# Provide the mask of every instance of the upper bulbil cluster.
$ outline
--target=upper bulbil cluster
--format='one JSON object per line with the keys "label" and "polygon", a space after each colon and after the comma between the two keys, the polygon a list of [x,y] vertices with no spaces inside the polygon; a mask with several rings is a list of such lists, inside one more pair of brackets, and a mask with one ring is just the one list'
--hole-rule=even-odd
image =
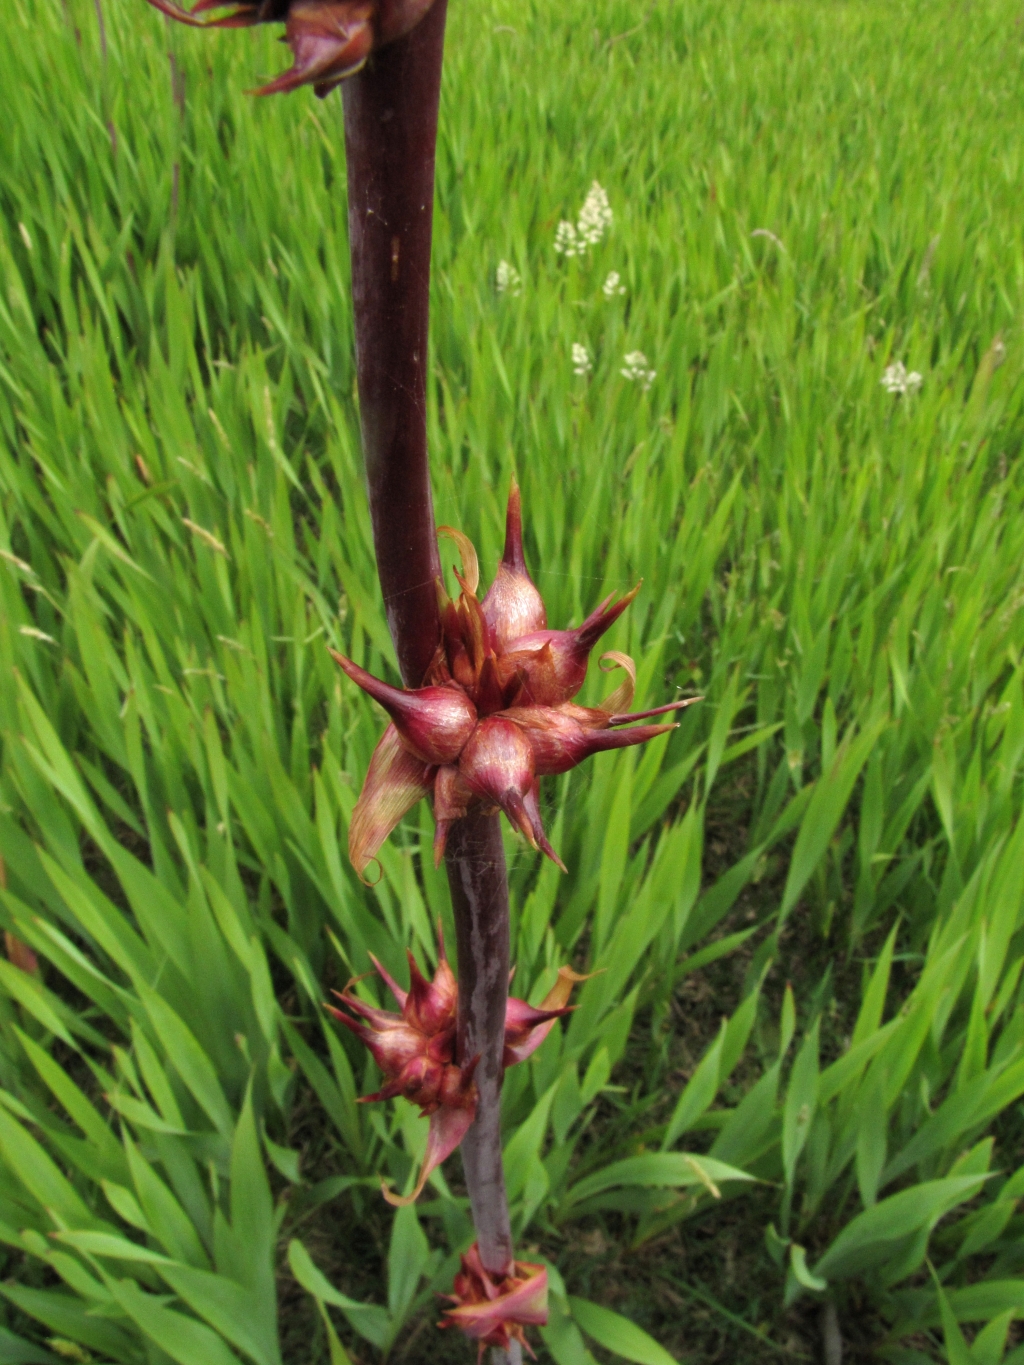
{"label": "upper bulbil cluster", "polygon": [[580,626],[566,631],[548,628],[545,605],[524,564],[520,494],[514,482],[509,497],[504,555],[488,593],[478,600],[479,571],[476,552],[467,537],[447,527],[438,530],[456,542],[462,561],[459,596],[453,600],[438,582],[441,640],[422,687],[405,690],[385,684],[334,650],[333,656],[349,677],[381,704],[392,719],[374,753],[349,829],[349,856],[360,877],[401,818],[423,796],[432,794],[436,824],[435,861],[440,862],[451,825],[474,808],[500,808],[530,844],[565,869],[544,834],[539,805],[539,778],[566,772],[597,752],[639,744],[674,727],[670,723],[619,728],[688,705],[694,698],[631,714],[637,672],[630,656],[611,651],[602,657],[626,672],[626,679],[597,707],[581,707],[572,702],[584,683],[591,650],[637,595],[639,585],[616,602],[609,596]]}
{"label": "upper bulbil cluster", "polygon": [[[288,92],[309,84],[321,99],[365,64],[372,51],[409,33],[429,9],[434,0],[200,0],[188,10],[174,0],[149,0],[150,4],[169,17],[195,27],[218,28],[238,28],[267,23],[284,23],[284,39],[293,53],[293,67],[252,93],[262,95]],[[212,12],[228,10],[220,16]]]}

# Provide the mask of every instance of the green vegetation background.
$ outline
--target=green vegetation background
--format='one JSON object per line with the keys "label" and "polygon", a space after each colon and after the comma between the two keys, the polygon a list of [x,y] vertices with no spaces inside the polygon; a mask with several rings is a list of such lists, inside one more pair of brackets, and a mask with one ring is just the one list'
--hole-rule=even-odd
{"label": "green vegetation background", "polygon": [[[1024,34],[1010,0],[952,3],[519,3],[453,4],[438,167],[429,426],[438,518],[467,530],[493,568],[512,468],[524,486],[528,559],[557,624],[643,577],[643,593],[608,643],[638,657],[641,706],[693,688],[706,695],[673,736],[548,784],[548,827],[571,872],[565,879],[510,837],[518,991],[540,999],[561,962],[606,970],[583,988],[573,1020],[507,1080],[507,1168],[520,1243],[551,1263],[552,1319],[537,1347],[560,1364],[820,1358],[833,1316],[853,1358],[1019,1365],[1024,1292],[1022,1127],[1024,911],[1024,526],[1021,193]],[[6,0],[0,62],[0,921],[38,957],[38,974],[0,959],[0,1362],[100,1361],[142,1365],[469,1359],[472,1348],[430,1326],[470,1232],[457,1159],[397,1218],[379,1200],[378,1176],[407,1183],[426,1133],[411,1109],[355,1106],[373,1068],[324,1018],[320,1001],[377,954],[398,973],[406,946],[431,963],[448,894],[429,863],[431,816],[416,809],[385,853],[380,884],[361,888],[342,853],[348,817],[381,721],[336,675],[327,642],[380,673],[393,658],[375,585],[355,418],[340,99],[253,101],[242,92],[282,62],[270,36],[202,35],[169,27],[138,0],[103,1],[105,50],[90,0]],[[604,240],[580,260],[554,254],[556,224],[574,219],[593,180],[607,189],[615,219]],[[892,395],[880,381],[895,361],[923,376],[919,391]],[[647,392],[619,372],[636,349],[657,373]],[[500,260],[520,273],[520,292],[495,288]],[[572,344],[589,348],[593,372],[573,375]]]}

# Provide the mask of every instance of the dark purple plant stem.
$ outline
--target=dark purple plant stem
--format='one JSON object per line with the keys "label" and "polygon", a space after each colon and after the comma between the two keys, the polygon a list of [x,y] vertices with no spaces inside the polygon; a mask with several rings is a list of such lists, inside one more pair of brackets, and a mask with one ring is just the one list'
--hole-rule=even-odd
{"label": "dark purple plant stem", "polygon": [[499,1277],[511,1271],[513,1248],[503,1170],[500,1125],[500,1099],[503,1075],[502,1059],[509,970],[509,906],[507,877],[499,815],[471,814],[456,823],[449,834],[445,860],[454,909],[459,973],[458,1050],[460,1062],[480,1056],[475,1076],[479,1094],[477,1118],[463,1140],[461,1150],[481,1258],[486,1270]]}
{"label": "dark purple plant stem", "polygon": [[361,424],[377,563],[387,617],[405,685],[419,687],[440,639],[435,581],[441,574],[430,489],[426,426],[426,384],[431,239],[437,121],[447,0],[437,0],[413,32],[374,55],[368,65],[343,86],[349,203],[349,222]]}
{"label": "dark purple plant stem", "polygon": [[[404,683],[419,687],[441,637],[434,581],[440,574],[427,456],[426,395],[430,254],[436,136],[446,0],[438,0],[409,36],[385,48],[343,86],[349,194],[349,215],[361,423],[377,563],[390,629]],[[457,823],[449,834],[446,863],[455,913],[459,983],[458,1055],[462,1063],[477,1055],[478,1117],[461,1145],[482,1264],[497,1277],[510,1271],[513,1251],[501,1155],[500,1101],[509,951],[508,884],[498,816],[472,815]],[[500,1359],[519,1360],[519,1349],[495,1354]]]}

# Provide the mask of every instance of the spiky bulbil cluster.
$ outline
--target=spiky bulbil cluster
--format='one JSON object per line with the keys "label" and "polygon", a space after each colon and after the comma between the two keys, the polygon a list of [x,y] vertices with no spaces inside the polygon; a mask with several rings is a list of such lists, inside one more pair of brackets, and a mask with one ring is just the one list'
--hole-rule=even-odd
{"label": "spiky bulbil cluster", "polygon": [[[456,1061],[458,987],[446,957],[442,938],[437,971],[429,983],[409,952],[410,990],[404,991],[375,958],[370,959],[399,1004],[400,1014],[375,1007],[353,994],[354,981],[336,994],[345,1008],[327,1007],[330,1013],[366,1044],[386,1079],[379,1091],[361,1098],[363,1103],[402,1096],[420,1107],[422,1116],[431,1118],[424,1164],[413,1194],[402,1199],[385,1188],[385,1198],[397,1206],[416,1200],[431,1172],[457,1148],[475,1118],[478,1094],[473,1078],[478,1059],[474,1057],[461,1066]],[[569,1012],[568,1002],[574,983],[587,979],[563,966],[554,986],[538,1009],[512,996],[507,1001],[503,1063],[507,1067],[526,1059],[541,1045],[557,1019]]]}
{"label": "spiky bulbil cluster", "polygon": [[[190,10],[173,0],[149,0],[150,4],[169,17],[198,28],[241,28],[267,23],[285,23],[284,39],[293,53],[293,68],[251,93],[265,95],[287,92],[309,84],[321,99],[365,64],[372,51],[409,33],[429,9],[434,0],[199,0]],[[203,17],[214,11],[227,9],[231,12],[210,18]]]}
{"label": "spiky bulbil cluster", "polygon": [[481,1261],[478,1247],[475,1242],[461,1258],[461,1268],[455,1277],[453,1294],[447,1296],[455,1306],[446,1310],[439,1327],[459,1327],[469,1338],[479,1342],[478,1360],[482,1359],[486,1347],[491,1346],[508,1351],[513,1341],[519,1342],[533,1358],[534,1354],[525,1337],[524,1327],[528,1325],[545,1325],[548,1319],[547,1302],[547,1270],[543,1265],[515,1260],[507,1276],[499,1277],[488,1274]]}
{"label": "spiky bulbil cluster", "polygon": [[337,652],[331,653],[348,676],[383,706],[392,719],[374,753],[349,829],[349,855],[361,877],[390,832],[419,798],[432,793],[436,823],[435,861],[440,863],[450,826],[474,806],[502,810],[529,843],[565,869],[543,831],[539,801],[539,778],[568,771],[596,752],[639,744],[674,727],[670,724],[645,725],[623,730],[617,727],[684,707],[697,698],[679,700],[646,712],[628,713],[635,691],[636,668],[630,656],[612,651],[603,656],[628,676],[598,707],[580,707],[571,702],[583,685],[592,648],[637,595],[639,585],[615,603],[610,596],[575,630],[549,630],[543,599],[528,574],[523,554],[520,492],[514,482],[509,497],[504,555],[493,584],[481,602],[476,596],[479,574],[476,552],[467,537],[447,527],[438,531],[454,540],[462,556],[461,593],[454,601],[438,582],[442,638],[422,688],[403,690],[380,681]]}

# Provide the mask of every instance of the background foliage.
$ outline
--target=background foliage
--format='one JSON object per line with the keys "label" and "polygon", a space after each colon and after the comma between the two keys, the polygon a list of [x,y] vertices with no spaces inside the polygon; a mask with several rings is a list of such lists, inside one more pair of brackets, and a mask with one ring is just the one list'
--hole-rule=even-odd
{"label": "background foliage", "polygon": [[[639,705],[694,687],[707,696],[673,736],[548,783],[549,828],[572,873],[566,879],[510,838],[518,992],[539,1000],[562,962],[604,971],[579,992],[580,1009],[506,1085],[507,1163],[517,1233],[552,1264],[553,1312],[543,1346],[560,1365],[612,1354],[649,1365],[713,1336],[687,1313],[698,1302],[749,1360],[806,1353],[817,1304],[835,1305],[844,1334],[898,1362],[1019,1363],[1024,1290],[1020,1097],[1024,1091],[1021,768],[1024,751],[1020,142],[1022,38],[1012,5],[710,4],[488,4],[453,7],[439,156],[430,422],[439,520],[465,528],[493,567],[512,467],[524,485],[528,558],[556,624],[576,620],[610,590],[646,585],[610,641],[640,661]],[[377,1178],[408,1182],[427,1126],[410,1109],[356,1108],[373,1068],[322,1014],[321,1000],[376,955],[400,974],[406,945],[432,963],[448,893],[430,864],[430,812],[416,809],[385,853],[378,886],[361,888],[342,854],[348,817],[381,721],[337,676],[327,642],[380,673],[392,663],[373,570],[353,398],[340,100],[249,101],[241,91],[280,63],[270,40],[173,32],[141,4],[94,5],[8,0],[0,85],[8,95],[0,137],[0,919],[39,959],[37,975],[0,959],[0,1360],[140,1363],[465,1358],[467,1347],[428,1328],[471,1230],[456,1157],[414,1211],[386,1211]],[[574,260],[552,249],[596,177],[615,214],[605,240]],[[749,1284],[693,1279],[692,1248],[730,1227],[747,1247]],[[895,360],[922,374],[921,390],[897,397],[879,383]],[[657,373],[648,391],[620,371],[636,349]],[[496,289],[498,261],[514,265],[522,289]],[[574,342],[594,358],[590,375],[573,375]]]}

